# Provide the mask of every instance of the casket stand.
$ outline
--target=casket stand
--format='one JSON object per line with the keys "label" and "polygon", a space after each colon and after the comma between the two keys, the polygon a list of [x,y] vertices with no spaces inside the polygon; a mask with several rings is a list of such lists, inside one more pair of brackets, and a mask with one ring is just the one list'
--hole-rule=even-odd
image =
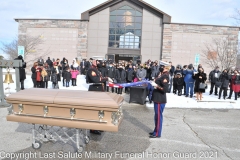
{"label": "casket stand", "polygon": [[[7,121],[27,123],[33,124],[32,133],[33,138],[32,147],[36,149],[41,148],[41,141],[55,141],[60,140],[64,142],[72,141],[76,144],[76,148],[80,153],[83,149],[83,145],[89,142],[88,129],[96,130],[117,132],[123,118],[122,109],[121,105],[122,105],[124,99],[119,95],[113,93],[103,92],[93,92],[69,90],[50,90],[33,88],[14,93],[6,98],[7,102],[12,105],[9,109],[9,114],[7,117]],[[63,130],[62,135],[52,129],[55,126],[59,126]],[[72,130],[75,129],[75,134],[71,135],[68,134],[68,130]],[[41,125],[36,129],[36,124]],[[40,128],[43,132],[38,131]]]}

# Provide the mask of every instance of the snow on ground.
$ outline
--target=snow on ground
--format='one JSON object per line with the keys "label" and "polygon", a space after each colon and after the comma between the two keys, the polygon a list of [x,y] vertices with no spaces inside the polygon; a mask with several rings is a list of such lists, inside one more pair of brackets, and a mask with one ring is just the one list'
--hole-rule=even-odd
{"label": "snow on ground", "polygon": [[[234,92],[231,100],[228,100],[218,99],[218,96],[213,95],[209,95],[209,90],[210,86],[209,84],[207,91],[203,95],[203,100],[201,101],[196,101],[196,97],[191,98],[187,98],[183,95],[181,96],[175,95],[172,93],[168,93],[167,96],[167,102],[168,100],[166,107],[169,108],[198,108],[219,109],[240,109],[240,100],[235,101],[234,98]],[[62,82],[59,82],[59,88],[61,89],[76,90],[82,90],[87,91],[89,86],[85,81],[85,76],[81,75],[79,75],[77,79],[77,86],[71,86],[71,81],[70,83],[70,87],[63,87],[63,86]],[[33,86],[31,75],[27,75],[27,79],[24,81],[26,90],[28,88],[32,88]],[[15,88],[15,83],[11,84],[10,85],[10,92],[12,93],[16,92]],[[153,105],[148,102],[146,102],[146,107],[153,107]],[[48,81],[48,88],[51,89],[52,87],[52,83]],[[14,73],[12,73],[13,78],[14,82],[16,82]],[[4,90],[7,96],[8,94],[9,90]],[[4,84],[4,89],[9,85],[5,84]],[[3,76],[3,81],[5,78],[5,76]]]}

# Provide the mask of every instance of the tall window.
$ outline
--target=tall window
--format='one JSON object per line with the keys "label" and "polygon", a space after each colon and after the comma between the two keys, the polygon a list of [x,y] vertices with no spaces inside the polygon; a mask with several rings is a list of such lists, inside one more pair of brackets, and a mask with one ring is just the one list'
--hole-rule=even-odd
{"label": "tall window", "polygon": [[110,17],[109,38],[109,47],[117,48],[132,49],[139,49],[141,45],[142,22],[142,13],[135,9],[128,6],[124,6],[120,8],[111,12],[110,13]]}

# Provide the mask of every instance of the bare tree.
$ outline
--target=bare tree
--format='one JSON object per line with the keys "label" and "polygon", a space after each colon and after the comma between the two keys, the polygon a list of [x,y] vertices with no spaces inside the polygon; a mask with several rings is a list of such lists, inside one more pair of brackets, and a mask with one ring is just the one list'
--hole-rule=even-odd
{"label": "bare tree", "polygon": [[17,38],[12,41],[13,42],[7,43],[2,43],[2,47],[1,50],[8,55],[9,59],[12,60],[17,57],[18,53],[18,42]]}
{"label": "bare tree", "polygon": [[[44,51],[39,46],[45,43],[41,36],[25,36],[23,37],[19,36],[19,38],[16,38],[11,42],[9,44],[3,43],[3,47],[0,49],[8,55],[10,60],[11,60],[15,59],[18,55],[18,46],[24,46],[24,56],[27,61],[25,62],[30,63],[35,61],[41,56],[45,56],[49,54],[49,49]],[[35,54],[38,53],[37,55]]]}
{"label": "bare tree", "polygon": [[229,69],[236,66],[237,56],[238,51],[237,42],[232,39],[230,35],[229,36],[220,38],[217,38],[213,39],[211,44],[205,44],[205,48],[202,51],[202,55],[205,63],[211,67],[214,68],[217,66],[219,66],[221,70],[225,69]]}
{"label": "bare tree", "polygon": [[230,16],[230,18],[231,18],[235,20],[235,25],[239,26],[240,24],[240,9],[235,8],[235,14]]}
{"label": "bare tree", "polygon": [[4,58],[1,54],[0,56],[0,60],[3,60]]}

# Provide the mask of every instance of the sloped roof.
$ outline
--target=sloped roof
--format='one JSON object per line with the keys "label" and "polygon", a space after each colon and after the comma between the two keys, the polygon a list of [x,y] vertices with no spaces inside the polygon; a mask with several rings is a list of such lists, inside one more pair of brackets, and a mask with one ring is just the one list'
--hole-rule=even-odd
{"label": "sloped roof", "polygon": [[124,1],[127,1],[143,8],[153,13],[153,14],[160,15],[163,17],[163,22],[166,23],[166,22],[169,23],[171,22],[171,16],[160,10],[149,4],[142,0],[109,0],[92,8],[86,11],[81,14],[81,20],[89,20],[89,16],[94,14],[102,10],[107,8]]}

